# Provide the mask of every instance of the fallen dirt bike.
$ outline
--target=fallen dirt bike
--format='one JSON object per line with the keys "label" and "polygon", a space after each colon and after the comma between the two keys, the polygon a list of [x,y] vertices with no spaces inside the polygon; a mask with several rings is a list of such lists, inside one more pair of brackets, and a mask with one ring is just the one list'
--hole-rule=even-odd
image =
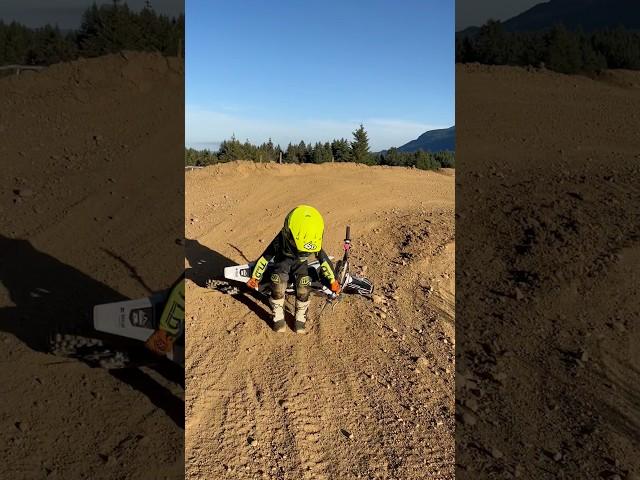
{"label": "fallen dirt bike", "polygon": [[[158,327],[159,319],[165,305],[170,297],[171,289],[154,295],[150,297],[96,305],[93,310],[92,320],[93,332],[88,332],[84,335],[56,332],[49,338],[49,352],[55,355],[79,359],[91,366],[112,369],[135,367],[160,361],[144,348],[144,343]],[[166,359],[184,368],[184,336],[181,336],[167,355]]]}
{"label": "fallen dirt bike", "polygon": [[[333,305],[342,298],[342,294],[354,294],[370,298],[374,289],[373,283],[369,279],[351,273],[349,256],[351,247],[350,227],[347,225],[343,247],[344,253],[342,259],[336,263],[336,277],[342,287],[341,295],[331,291],[328,284],[324,283],[320,271],[320,264],[317,260],[309,263],[309,275],[311,279],[312,294],[324,297],[326,302],[323,309],[328,305]],[[245,283],[250,279],[255,262],[249,264],[229,266],[224,269],[224,277],[228,280]],[[233,295],[240,293],[239,286],[220,280],[210,280],[207,287]],[[268,298],[271,293],[269,282],[262,282],[259,287],[258,291]],[[295,285],[291,282],[287,286],[286,293],[295,294]],[[274,263],[273,258],[269,263],[264,275],[267,279],[270,275],[270,270]]]}

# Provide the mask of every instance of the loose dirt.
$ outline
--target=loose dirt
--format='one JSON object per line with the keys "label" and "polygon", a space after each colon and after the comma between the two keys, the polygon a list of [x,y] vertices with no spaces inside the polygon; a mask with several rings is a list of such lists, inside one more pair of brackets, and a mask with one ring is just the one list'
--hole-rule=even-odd
{"label": "loose dirt", "polygon": [[48,335],[52,332],[86,331],[90,324],[90,314],[93,304],[143,296],[170,287],[183,267],[183,247],[174,242],[183,232],[182,158],[183,62],[148,54],[124,54],[52,66],[40,72],[0,79],[0,288],[0,452],[3,478],[183,478],[183,389],[152,370],[109,371],[91,368],[79,360],[56,357],[46,353]]}
{"label": "loose dirt", "polygon": [[457,163],[462,174],[457,178],[458,252],[457,342],[458,462],[457,478],[520,478],[543,479],[574,478],[632,479],[640,475],[638,444],[640,437],[640,361],[637,290],[639,278],[640,252],[638,221],[640,213],[640,73],[611,71],[596,78],[566,76],[543,70],[469,65],[457,69]]}
{"label": "loose dirt", "polygon": [[[393,479],[453,478],[454,464],[454,226],[454,176],[452,171],[430,172],[397,168],[356,166],[352,164],[284,165],[239,162],[208,167],[186,173],[187,309],[186,468],[189,479],[231,478],[320,479],[382,478]],[[239,295],[228,295],[205,288],[208,279],[221,278],[223,266],[255,260],[278,231],[288,210],[303,202],[318,207],[326,221],[324,246],[329,254],[339,258],[346,224],[352,227],[354,273],[363,272],[376,283],[376,301],[350,296],[317,319],[322,300],[315,296],[311,304],[309,332],[303,336],[289,330],[278,334],[271,330],[268,306],[243,288]]]}

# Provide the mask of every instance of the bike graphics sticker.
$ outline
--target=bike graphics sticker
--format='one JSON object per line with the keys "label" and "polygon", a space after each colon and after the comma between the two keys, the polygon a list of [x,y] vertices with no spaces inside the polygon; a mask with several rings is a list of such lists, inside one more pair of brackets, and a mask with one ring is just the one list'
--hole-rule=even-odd
{"label": "bike graphics sticker", "polygon": [[153,314],[153,309],[151,308],[132,309],[129,316],[130,323],[134,326],[144,328],[153,328],[152,320]]}

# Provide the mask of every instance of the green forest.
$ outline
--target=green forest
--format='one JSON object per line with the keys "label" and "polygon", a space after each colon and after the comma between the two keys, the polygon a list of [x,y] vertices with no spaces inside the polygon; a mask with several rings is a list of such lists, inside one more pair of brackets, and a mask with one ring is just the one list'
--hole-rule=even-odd
{"label": "green forest", "polygon": [[102,5],[98,7],[95,3],[84,12],[79,30],[63,32],[56,26],[47,25],[43,27],[32,29],[15,22],[5,23],[0,19],[0,65],[14,64],[40,66],[45,66],[82,57],[94,57],[125,50],[146,51],[156,51],[166,55],[176,56],[184,51],[184,16],[173,18],[156,13],[149,2],[138,12],[131,10],[126,3],[115,0],[110,4]]}
{"label": "green forest", "polygon": [[569,30],[560,24],[547,31],[533,32],[507,32],[500,21],[489,21],[474,34],[456,38],[456,62],[463,63],[477,62],[484,64],[544,67],[551,70],[567,74],[599,72],[608,69],[640,69],[640,33],[620,27],[595,31],[590,33]]}
{"label": "green forest", "polygon": [[430,153],[422,151],[414,152],[401,152],[394,148],[378,153],[370,152],[368,135],[363,125],[353,132],[353,140],[339,139],[323,143],[306,143],[302,141],[297,144],[289,144],[284,150],[278,145],[274,145],[271,140],[260,145],[254,145],[247,141],[241,142],[233,136],[230,140],[223,141],[216,153],[208,150],[185,149],[185,165],[190,166],[202,166],[239,160],[248,160],[258,162],[278,162],[282,154],[282,163],[307,163],[350,162],[371,165],[383,165],[413,167],[425,170],[435,170],[441,168],[455,168],[455,157],[454,152],[448,151]]}

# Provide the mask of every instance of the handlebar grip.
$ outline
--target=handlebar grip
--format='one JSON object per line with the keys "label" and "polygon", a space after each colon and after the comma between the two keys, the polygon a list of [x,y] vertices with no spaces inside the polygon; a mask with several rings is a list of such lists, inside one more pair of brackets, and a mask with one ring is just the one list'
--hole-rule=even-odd
{"label": "handlebar grip", "polygon": [[350,231],[350,226],[347,226],[346,229],[346,235],[345,240],[349,240],[349,241],[351,240]]}

